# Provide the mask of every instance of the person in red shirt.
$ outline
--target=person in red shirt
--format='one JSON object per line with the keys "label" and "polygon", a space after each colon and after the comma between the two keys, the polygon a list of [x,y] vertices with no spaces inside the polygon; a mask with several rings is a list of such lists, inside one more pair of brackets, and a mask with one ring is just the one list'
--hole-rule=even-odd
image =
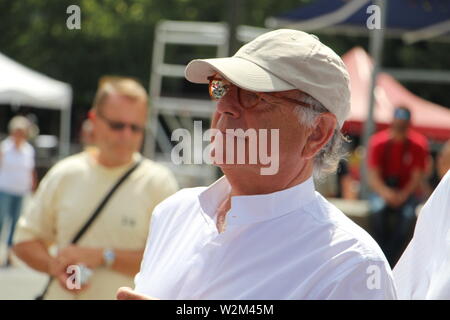
{"label": "person in red shirt", "polygon": [[408,237],[415,221],[415,208],[421,200],[417,194],[428,159],[428,143],[426,137],[410,129],[411,121],[411,112],[406,107],[400,107],[395,109],[393,122],[389,128],[373,135],[370,140],[368,150],[369,184],[373,192],[369,199],[371,214],[371,228],[374,236],[385,253],[390,265],[394,266],[408,241]]}

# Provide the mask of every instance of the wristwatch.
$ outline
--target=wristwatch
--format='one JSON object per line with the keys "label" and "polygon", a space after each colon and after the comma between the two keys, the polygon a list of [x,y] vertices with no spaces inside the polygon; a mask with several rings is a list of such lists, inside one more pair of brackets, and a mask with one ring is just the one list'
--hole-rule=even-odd
{"label": "wristwatch", "polygon": [[111,268],[115,260],[116,256],[114,250],[110,248],[106,248],[105,250],[104,248],[103,254],[104,266],[108,268]]}

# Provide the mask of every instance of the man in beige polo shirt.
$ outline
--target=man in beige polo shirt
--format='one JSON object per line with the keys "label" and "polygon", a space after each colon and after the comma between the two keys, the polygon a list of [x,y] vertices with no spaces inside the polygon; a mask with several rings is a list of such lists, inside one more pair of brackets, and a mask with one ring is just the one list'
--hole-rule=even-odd
{"label": "man in beige polo shirt", "polygon": [[[155,206],[178,189],[176,180],[167,168],[144,158],[135,171],[130,175],[113,195],[100,214],[75,246],[71,241],[118,179],[138,161],[142,158],[138,151],[142,143],[147,115],[147,104],[148,98],[144,88],[134,80],[128,78],[106,77],[101,80],[90,115],[96,147],[66,158],[55,165],[43,179],[31,203],[20,220],[15,236],[14,253],[31,267],[52,276],[53,280],[44,299],[113,299],[119,286],[132,285],[134,275],[138,272],[146,242],[151,214]],[[67,272],[67,267],[83,264],[93,271],[87,284],[74,289],[66,283],[71,274]],[[58,248],[56,257],[49,254],[48,247],[54,243]]]}

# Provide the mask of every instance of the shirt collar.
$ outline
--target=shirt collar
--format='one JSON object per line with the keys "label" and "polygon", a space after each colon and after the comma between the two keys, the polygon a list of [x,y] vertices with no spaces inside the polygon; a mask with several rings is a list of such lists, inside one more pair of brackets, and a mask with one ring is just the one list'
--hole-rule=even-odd
{"label": "shirt collar", "polygon": [[[227,215],[227,225],[241,225],[255,223],[276,218],[289,213],[302,207],[316,198],[313,178],[311,177],[303,182],[290,188],[272,193],[259,195],[233,196],[231,199],[231,208]],[[216,211],[218,207],[225,198],[231,192],[231,187],[225,176],[223,176],[202,192],[199,196],[199,200],[202,211],[212,219],[216,217]]]}
{"label": "shirt collar", "polygon": [[142,155],[138,152],[134,152],[132,156],[132,160],[128,163],[121,165],[113,167],[107,167],[99,163],[96,159],[96,154],[98,151],[97,147],[87,147],[83,152],[84,156],[86,157],[89,164],[98,170],[108,173],[108,174],[121,172],[128,168],[132,168],[130,167],[135,164],[140,160],[142,159]]}

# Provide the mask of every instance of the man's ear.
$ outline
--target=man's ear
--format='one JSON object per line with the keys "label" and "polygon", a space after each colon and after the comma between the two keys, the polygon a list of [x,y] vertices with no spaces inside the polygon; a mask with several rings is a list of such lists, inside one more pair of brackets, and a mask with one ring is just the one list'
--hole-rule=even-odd
{"label": "man's ear", "polygon": [[305,146],[302,152],[302,156],[308,159],[313,158],[332,137],[337,124],[337,121],[335,115],[329,112],[325,112],[327,113],[322,113],[317,117],[313,126],[310,130]]}
{"label": "man's ear", "polygon": [[92,110],[88,111],[88,117],[91,121],[95,119],[96,118],[96,114],[95,110],[91,109]]}

